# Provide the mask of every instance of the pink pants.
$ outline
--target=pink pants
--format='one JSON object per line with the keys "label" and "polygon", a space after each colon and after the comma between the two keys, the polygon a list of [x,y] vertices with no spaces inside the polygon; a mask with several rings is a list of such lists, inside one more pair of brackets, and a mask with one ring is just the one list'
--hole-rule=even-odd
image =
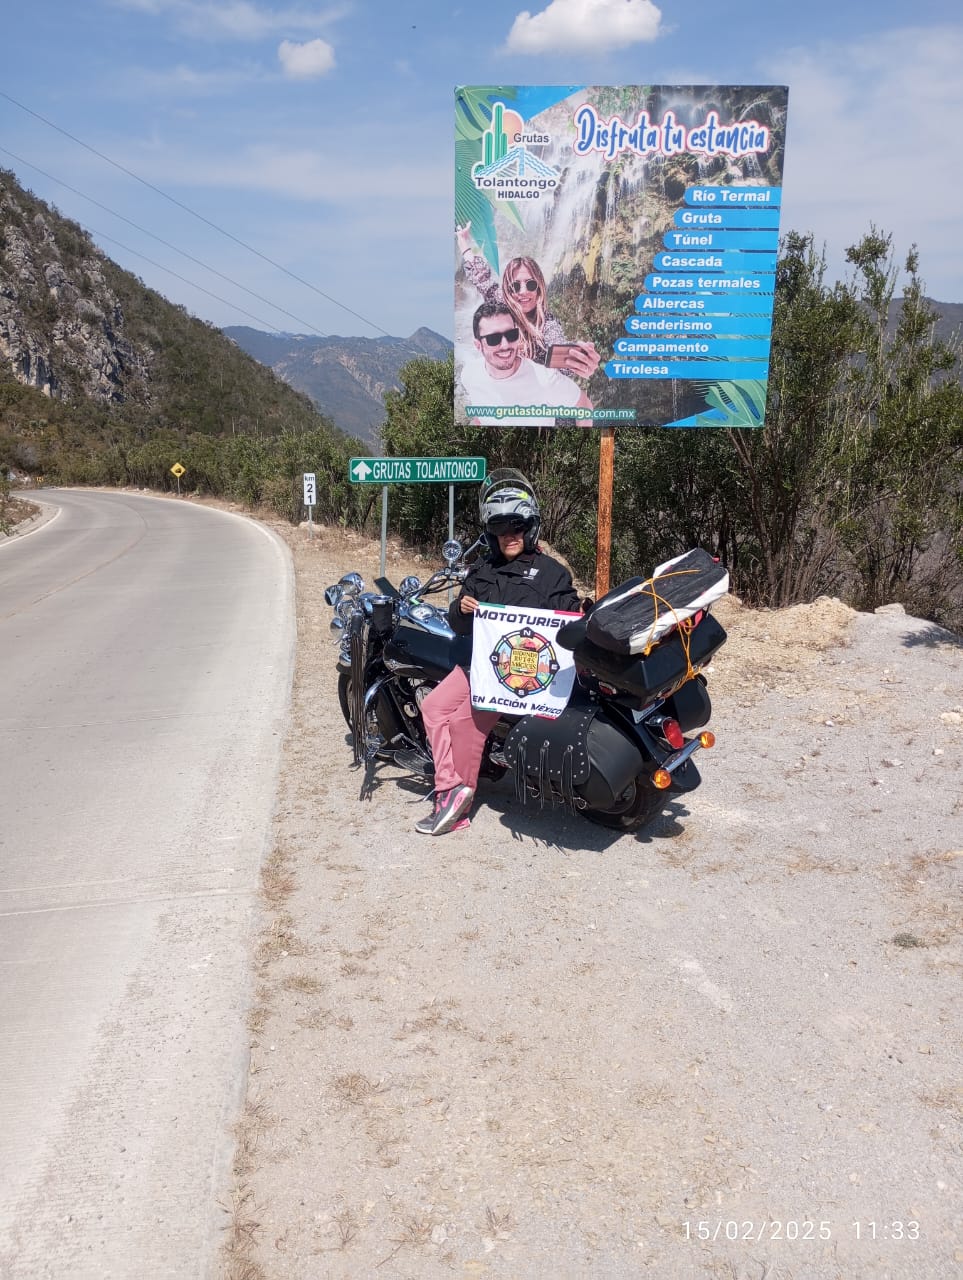
{"label": "pink pants", "polygon": [[470,689],[467,673],[457,666],[424,700],[421,709],[435,767],[435,789],[442,792],[463,784],[476,788],[485,740],[499,718],[499,712],[473,710],[470,701]]}

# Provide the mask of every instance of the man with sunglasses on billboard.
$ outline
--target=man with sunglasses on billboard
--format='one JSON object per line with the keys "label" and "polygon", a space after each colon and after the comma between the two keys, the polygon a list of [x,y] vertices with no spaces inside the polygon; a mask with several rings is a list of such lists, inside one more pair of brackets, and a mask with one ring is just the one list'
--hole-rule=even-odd
{"label": "man with sunglasses on billboard", "polygon": [[591,418],[582,418],[571,410],[593,408],[592,403],[577,383],[557,370],[536,363],[522,354],[521,334],[513,313],[504,303],[483,303],[473,314],[474,345],[481,358],[465,359],[460,377],[466,400],[466,412],[474,424],[500,426],[592,426]]}

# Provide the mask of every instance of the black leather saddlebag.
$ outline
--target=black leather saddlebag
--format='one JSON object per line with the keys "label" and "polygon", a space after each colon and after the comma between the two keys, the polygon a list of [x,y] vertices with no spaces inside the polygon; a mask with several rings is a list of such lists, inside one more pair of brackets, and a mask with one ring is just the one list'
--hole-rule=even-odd
{"label": "black leather saddlebag", "polygon": [[575,796],[596,808],[610,808],[643,768],[643,758],[637,743],[609,719],[597,704],[569,705],[556,720],[530,716],[518,722],[510,731],[503,746],[503,754],[514,772],[518,797],[524,800],[532,794],[543,804],[558,800],[574,805]]}

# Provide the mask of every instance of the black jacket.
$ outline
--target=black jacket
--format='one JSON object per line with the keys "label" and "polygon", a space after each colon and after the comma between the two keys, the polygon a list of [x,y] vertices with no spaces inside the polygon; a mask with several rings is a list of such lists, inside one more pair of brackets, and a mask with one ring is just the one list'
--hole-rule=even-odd
{"label": "black jacket", "polygon": [[537,551],[525,552],[508,562],[499,554],[479,562],[468,575],[457,598],[451,604],[448,614],[449,622],[456,634],[470,634],[473,624],[473,615],[460,612],[460,601],[465,595],[474,597],[482,603],[512,605],[534,609],[579,611],[579,598],[568,570],[550,555]]}

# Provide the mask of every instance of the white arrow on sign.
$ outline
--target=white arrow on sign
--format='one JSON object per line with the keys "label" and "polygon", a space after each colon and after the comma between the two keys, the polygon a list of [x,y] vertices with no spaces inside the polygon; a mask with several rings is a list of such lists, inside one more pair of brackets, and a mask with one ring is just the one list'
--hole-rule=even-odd
{"label": "white arrow on sign", "polygon": [[365,460],[361,458],[353,469],[355,476],[362,481],[371,473],[373,469],[369,467]]}

